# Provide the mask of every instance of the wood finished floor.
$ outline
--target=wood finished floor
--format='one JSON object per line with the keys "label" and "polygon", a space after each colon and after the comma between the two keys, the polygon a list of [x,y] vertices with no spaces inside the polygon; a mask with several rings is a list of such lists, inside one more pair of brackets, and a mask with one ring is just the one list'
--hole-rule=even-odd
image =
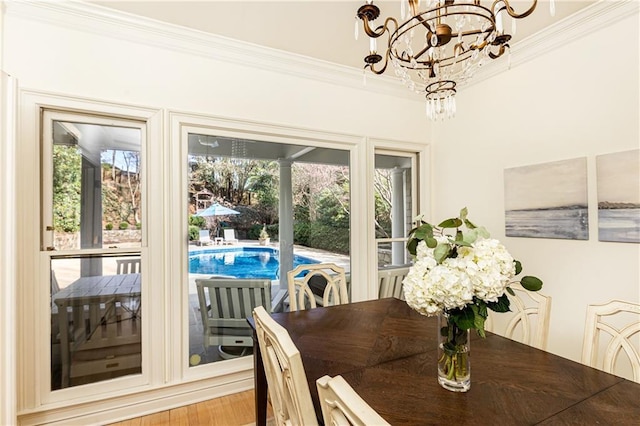
{"label": "wood finished floor", "polygon": [[[124,421],[110,424],[110,426],[148,426],[152,425],[191,426],[209,425],[214,426],[241,426],[255,423],[254,391],[250,390],[198,403]],[[267,416],[272,416],[270,411]]]}

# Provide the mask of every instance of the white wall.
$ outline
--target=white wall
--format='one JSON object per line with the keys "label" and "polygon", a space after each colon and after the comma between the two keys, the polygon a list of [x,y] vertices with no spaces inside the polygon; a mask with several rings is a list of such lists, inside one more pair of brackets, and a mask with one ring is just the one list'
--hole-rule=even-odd
{"label": "white wall", "polygon": [[[638,16],[637,12],[601,30],[594,24],[593,31],[560,48],[461,91],[458,101],[458,115],[454,120],[433,126],[434,170],[433,201],[435,220],[456,216],[460,208],[468,206],[470,219],[485,226],[510,249],[513,255],[523,263],[525,274],[536,275],[545,282],[542,292],[553,297],[548,351],[575,360],[580,360],[586,304],[603,303],[615,298],[640,303],[640,244],[599,242],[597,232],[597,200],[595,159],[597,155],[640,148],[639,121],[639,51]],[[505,237],[503,170],[507,168],[584,157],[588,159],[589,241]]]}

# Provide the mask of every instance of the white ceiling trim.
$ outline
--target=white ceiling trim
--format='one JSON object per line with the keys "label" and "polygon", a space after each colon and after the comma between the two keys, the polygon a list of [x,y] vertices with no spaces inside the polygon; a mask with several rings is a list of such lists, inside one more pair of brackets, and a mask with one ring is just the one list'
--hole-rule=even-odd
{"label": "white ceiling trim", "polygon": [[[246,66],[252,67],[343,86],[358,90],[364,90],[418,101],[422,101],[422,97],[411,92],[395,77],[374,75],[368,72],[366,78],[366,85],[363,84],[363,71],[353,68],[242,41],[236,40],[95,5],[80,1],[48,2],[33,0],[7,0],[6,14],[88,32],[111,38],[115,38]],[[512,46],[512,68],[559,47],[592,31],[595,26],[606,25],[638,12],[639,4],[634,0],[610,1],[602,0]],[[503,57],[484,66],[467,85],[474,84],[507,70],[507,58]]]}

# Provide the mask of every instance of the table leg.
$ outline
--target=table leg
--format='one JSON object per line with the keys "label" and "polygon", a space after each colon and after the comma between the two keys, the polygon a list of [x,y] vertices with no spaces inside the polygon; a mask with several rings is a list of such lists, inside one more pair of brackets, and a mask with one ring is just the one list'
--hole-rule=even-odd
{"label": "table leg", "polygon": [[254,345],[254,377],[255,399],[255,404],[256,426],[262,426],[266,425],[267,413],[267,385],[265,372],[261,353],[257,337],[254,329],[253,337]]}

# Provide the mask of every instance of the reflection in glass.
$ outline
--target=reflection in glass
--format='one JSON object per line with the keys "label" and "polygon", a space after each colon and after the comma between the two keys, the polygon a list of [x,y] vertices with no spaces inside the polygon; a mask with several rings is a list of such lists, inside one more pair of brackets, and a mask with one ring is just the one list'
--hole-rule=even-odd
{"label": "reflection in glass", "polygon": [[[132,255],[118,257],[96,256],[68,257],[52,257],[51,265],[51,386],[53,390],[111,379],[125,375],[141,373],[141,296],[140,257]],[[98,264],[97,259],[102,266],[100,273],[81,276],[83,262]]]}
{"label": "reflection in glass", "polygon": [[[56,250],[66,250],[111,247],[141,247],[141,165],[140,161],[141,133],[140,129],[58,121],[53,121],[53,218],[54,246]],[[45,218],[45,223],[50,224],[50,218]]]}

